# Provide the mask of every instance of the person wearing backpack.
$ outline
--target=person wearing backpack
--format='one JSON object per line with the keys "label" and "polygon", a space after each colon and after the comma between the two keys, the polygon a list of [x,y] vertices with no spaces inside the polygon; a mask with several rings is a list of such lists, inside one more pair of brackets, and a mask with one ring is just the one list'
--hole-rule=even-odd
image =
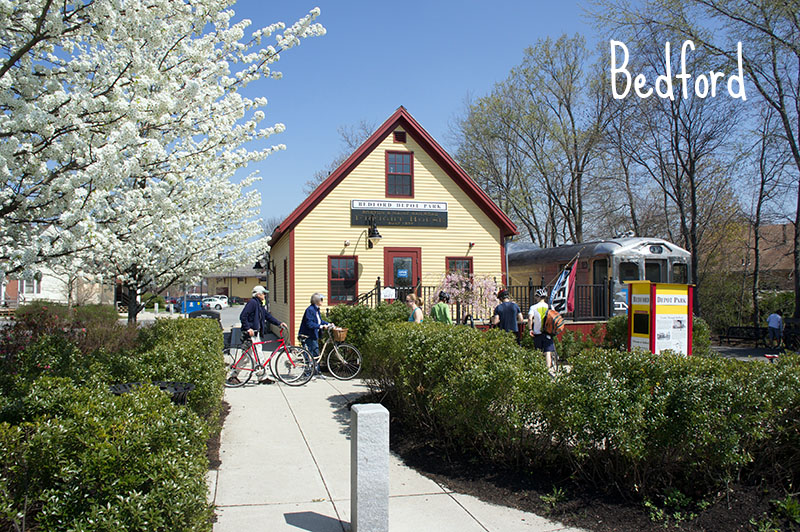
{"label": "person wearing backpack", "polygon": [[550,309],[549,305],[546,300],[548,295],[546,288],[539,288],[536,292],[536,296],[539,301],[530,307],[529,312],[529,333],[534,339],[534,347],[545,353],[547,370],[551,370],[553,365],[553,355],[555,352],[555,345],[552,336],[546,333],[543,327],[546,319],[547,314]]}

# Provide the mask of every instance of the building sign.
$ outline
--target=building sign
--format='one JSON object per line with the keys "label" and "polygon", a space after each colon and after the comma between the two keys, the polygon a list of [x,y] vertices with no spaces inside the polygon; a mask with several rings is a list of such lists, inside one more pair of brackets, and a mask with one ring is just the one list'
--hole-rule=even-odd
{"label": "building sign", "polygon": [[351,200],[351,226],[368,226],[374,217],[375,225],[384,226],[447,227],[447,202],[396,201],[392,200]]}
{"label": "building sign", "polygon": [[397,298],[396,289],[391,287],[386,287],[382,289],[381,294],[381,298],[385,300],[393,300]]}

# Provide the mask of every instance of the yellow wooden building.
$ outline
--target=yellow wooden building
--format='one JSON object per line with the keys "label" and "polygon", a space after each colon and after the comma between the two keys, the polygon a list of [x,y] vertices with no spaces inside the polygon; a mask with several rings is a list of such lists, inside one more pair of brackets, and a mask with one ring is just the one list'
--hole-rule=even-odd
{"label": "yellow wooden building", "polygon": [[346,160],[273,231],[271,243],[270,305],[272,314],[289,325],[294,339],[312,294],[318,292],[325,296],[325,306],[355,303],[360,295],[374,288],[379,277],[383,286],[437,285],[445,273],[452,270],[492,276],[502,283],[507,283],[505,247],[508,237],[517,233],[516,226],[486,194],[404,108],[400,107]]}
{"label": "yellow wooden building", "polygon": [[246,300],[252,298],[252,288],[256,285],[264,285],[267,279],[264,272],[255,269],[251,267],[243,266],[231,270],[218,272],[206,275],[204,279],[207,295],[224,295],[229,298],[236,297]]}

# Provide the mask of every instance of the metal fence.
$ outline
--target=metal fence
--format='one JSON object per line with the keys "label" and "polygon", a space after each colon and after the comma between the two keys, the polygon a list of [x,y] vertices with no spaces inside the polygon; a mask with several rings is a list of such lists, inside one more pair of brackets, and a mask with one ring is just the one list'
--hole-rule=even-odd
{"label": "metal fence", "polygon": [[[573,312],[565,315],[575,320],[605,320],[613,315],[611,288],[610,284],[598,284],[594,285],[575,285],[575,307]],[[381,302],[383,289],[389,288],[394,290],[395,296],[394,300],[404,301],[408,294],[415,293],[427,304],[438,301],[437,286],[422,286],[418,280],[417,286],[395,287],[382,285],[379,277],[373,289],[359,296],[356,303],[363,304],[373,308]],[[540,285],[536,285],[531,282],[526,285],[512,285],[506,287],[512,298],[519,306],[522,312],[526,317],[529,307],[536,303],[535,294]],[[452,318],[462,323],[466,317],[476,321],[488,322],[492,316],[490,311],[478,309],[474,307],[454,302],[450,305]]]}

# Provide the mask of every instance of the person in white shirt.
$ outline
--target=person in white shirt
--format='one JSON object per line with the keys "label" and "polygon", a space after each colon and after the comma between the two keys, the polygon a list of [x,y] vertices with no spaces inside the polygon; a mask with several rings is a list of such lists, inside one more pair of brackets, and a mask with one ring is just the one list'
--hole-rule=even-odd
{"label": "person in white shirt", "polygon": [[546,289],[541,288],[536,291],[536,296],[540,301],[530,307],[528,317],[529,333],[534,339],[534,346],[545,354],[546,359],[546,363],[548,370],[552,369],[552,358],[555,351],[555,345],[551,336],[542,332],[542,325],[549,306],[546,301],[548,293]]}
{"label": "person in white shirt", "polygon": [[776,311],[767,317],[768,333],[767,339],[771,348],[773,345],[773,340],[775,340],[777,344],[773,347],[780,347],[782,336],[783,324],[782,313],[781,309]]}

